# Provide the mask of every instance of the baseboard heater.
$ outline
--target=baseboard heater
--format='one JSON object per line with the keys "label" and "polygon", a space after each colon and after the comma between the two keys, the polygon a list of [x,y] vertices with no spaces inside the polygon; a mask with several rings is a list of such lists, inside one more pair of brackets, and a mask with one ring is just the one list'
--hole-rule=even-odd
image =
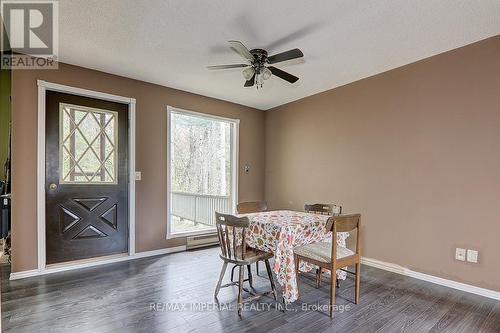
{"label": "baseboard heater", "polygon": [[187,245],[186,247],[188,250],[198,248],[211,246],[215,245],[219,243],[218,235],[215,233],[211,234],[208,234],[196,236],[187,237]]}

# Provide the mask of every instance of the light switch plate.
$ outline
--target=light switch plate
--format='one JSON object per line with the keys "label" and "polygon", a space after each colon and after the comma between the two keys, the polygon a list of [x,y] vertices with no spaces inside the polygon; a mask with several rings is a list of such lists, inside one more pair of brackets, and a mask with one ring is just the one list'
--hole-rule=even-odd
{"label": "light switch plate", "polygon": [[460,248],[456,248],[456,250],[455,259],[461,261],[465,261],[466,259],[466,249]]}
{"label": "light switch plate", "polygon": [[473,263],[477,263],[478,261],[478,251],[469,249],[467,251],[467,261]]}
{"label": "light switch plate", "polygon": [[136,171],[135,174],[135,179],[136,181],[140,181],[142,177],[142,173],[140,171]]}

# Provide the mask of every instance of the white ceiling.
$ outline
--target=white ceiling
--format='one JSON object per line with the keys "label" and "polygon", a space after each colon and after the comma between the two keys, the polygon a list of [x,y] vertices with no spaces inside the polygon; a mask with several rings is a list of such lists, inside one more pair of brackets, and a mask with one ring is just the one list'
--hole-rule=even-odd
{"label": "white ceiling", "polygon": [[[61,61],[221,99],[261,109],[267,109],[342,85],[495,35],[500,34],[500,0],[494,0],[323,0],[307,1],[275,0],[271,1],[225,0],[60,0],[59,53]],[[274,77],[267,81],[261,90],[243,87],[244,80],[239,69],[208,71],[206,65],[242,63],[242,59],[228,47],[227,40],[240,40],[249,48],[266,48],[272,54],[299,47],[305,55],[303,61],[293,61],[276,66],[301,78],[293,85]]]}

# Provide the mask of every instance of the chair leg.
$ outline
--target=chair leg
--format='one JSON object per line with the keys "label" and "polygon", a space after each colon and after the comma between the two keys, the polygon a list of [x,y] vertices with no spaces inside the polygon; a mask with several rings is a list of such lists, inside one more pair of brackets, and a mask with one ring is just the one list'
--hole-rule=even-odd
{"label": "chair leg", "polygon": [[340,280],[336,278],[336,287],[339,288],[340,288]]}
{"label": "chair leg", "polygon": [[222,267],[220,275],[216,288],[214,297],[217,298],[218,294],[220,290],[221,284],[223,280],[227,266],[227,262],[224,262]]}
{"label": "chair leg", "polygon": [[[333,309],[335,304],[335,300],[336,282],[336,277],[335,273],[331,273],[330,284],[331,284],[330,289],[331,287],[330,296],[330,307],[329,312],[331,319],[333,316]],[[335,266],[333,266],[331,272],[336,272]]]}
{"label": "chair leg", "polygon": [[362,264],[358,263],[356,265],[356,273],[355,292],[355,304],[357,304],[359,303],[360,293],[360,281],[361,269],[361,265]]}
{"label": "chair leg", "polygon": [[318,267],[316,273],[316,288],[320,288],[322,279],[322,268],[320,267]]}
{"label": "chair leg", "polygon": [[231,280],[230,278],[231,282],[234,282],[233,278],[234,274],[234,271],[237,266],[238,265],[234,265],[231,271]]}
{"label": "chair leg", "polygon": [[239,266],[239,280],[238,284],[239,288],[238,297],[238,316],[241,316],[241,312],[243,304],[242,301],[243,284],[244,276],[244,266]]}
{"label": "chair leg", "polygon": [[259,263],[257,260],[256,265],[256,275],[259,276]]}
{"label": "chair leg", "polygon": [[273,277],[270,265],[268,260],[266,258],[265,263],[266,269],[268,274],[272,290],[274,298],[274,300],[277,300],[277,293],[276,291]]}
{"label": "chair leg", "polygon": [[248,279],[250,287],[253,288],[253,282],[251,270],[251,265],[247,265],[248,273]]}

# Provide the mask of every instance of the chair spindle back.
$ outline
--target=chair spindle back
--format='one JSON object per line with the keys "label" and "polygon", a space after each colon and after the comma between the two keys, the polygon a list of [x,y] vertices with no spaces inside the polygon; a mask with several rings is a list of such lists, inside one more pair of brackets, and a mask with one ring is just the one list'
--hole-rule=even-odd
{"label": "chair spindle back", "polygon": [[[249,225],[249,221],[248,217],[238,217],[227,214],[223,214],[216,212],[216,225],[221,251],[221,256],[228,260],[244,260],[245,256],[246,246],[245,237],[246,229]],[[241,235],[241,246],[239,246],[238,235]]]}
{"label": "chair spindle back", "polygon": [[305,212],[310,213],[325,215],[336,216],[340,215],[342,211],[342,207],[338,205],[330,204],[321,204],[317,203],[315,204],[305,204],[304,208]]}
{"label": "chair spindle back", "polygon": [[268,207],[267,208],[267,203],[264,201],[257,201],[253,202],[244,202],[238,203],[237,208],[238,214],[243,214],[261,212],[266,211]]}

